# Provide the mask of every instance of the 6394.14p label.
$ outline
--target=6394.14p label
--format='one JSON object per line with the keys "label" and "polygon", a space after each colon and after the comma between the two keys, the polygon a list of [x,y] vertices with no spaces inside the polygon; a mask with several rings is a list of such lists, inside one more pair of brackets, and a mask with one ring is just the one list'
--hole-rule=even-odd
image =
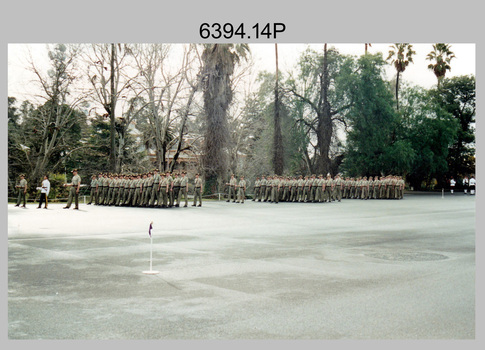
{"label": "6394.14p label", "polygon": [[234,38],[247,39],[276,39],[278,34],[283,33],[286,29],[286,25],[283,23],[271,23],[261,24],[257,23],[250,27],[242,23],[235,25],[228,23],[220,24],[222,23],[201,23],[199,30],[199,34],[202,39],[230,39]]}

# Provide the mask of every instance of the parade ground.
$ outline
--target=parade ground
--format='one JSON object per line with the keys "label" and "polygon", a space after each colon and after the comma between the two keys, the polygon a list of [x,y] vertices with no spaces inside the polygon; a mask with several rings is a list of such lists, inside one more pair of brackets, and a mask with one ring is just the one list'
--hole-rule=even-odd
{"label": "parade ground", "polygon": [[[79,211],[61,209],[65,204],[49,204],[49,209],[38,209],[31,203],[24,209],[8,204],[8,339],[191,339],[475,339],[475,197],[459,193],[447,195],[436,194],[406,194],[403,200],[346,200],[330,203],[259,203],[248,200],[243,204],[207,200],[199,207],[161,209],[94,206],[81,203]],[[152,274],[144,273],[150,270],[150,247],[152,252]],[[152,244],[149,235],[149,226],[152,221]]]}

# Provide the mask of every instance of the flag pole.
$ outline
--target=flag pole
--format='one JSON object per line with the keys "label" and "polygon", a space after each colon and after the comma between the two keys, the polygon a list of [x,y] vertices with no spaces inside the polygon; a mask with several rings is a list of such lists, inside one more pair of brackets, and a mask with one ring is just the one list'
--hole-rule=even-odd
{"label": "flag pole", "polygon": [[157,274],[160,272],[158,271],[152,270],[152,248],[153,238],[151,234],[151,231],[153,222],[151,222],[150,225],[149,229],[150,241],[150,270],[146,271],[143,271],[144,274],[149,274],[154,275],[152,274]]}

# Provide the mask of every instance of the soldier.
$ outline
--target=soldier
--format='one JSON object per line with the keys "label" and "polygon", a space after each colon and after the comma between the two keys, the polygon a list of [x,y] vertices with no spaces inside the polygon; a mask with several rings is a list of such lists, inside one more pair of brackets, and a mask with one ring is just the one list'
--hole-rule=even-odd
{"label": "soldier", "polygon": [[236,202],[236,192],[235,192],[237,184],[237,181],[234,174],[232,174],[228,185],[229,185],[229,192],[227,202],[230,202],[232,198],[233,202]]}
{"label": "soldier", "polygon": [[260,189],[258,197],[258,202],[261,202],[262,199],[264,199],[264,196],[266,192],[267,180],[264,175],[261,177],[260,188]]}
{"label": "soldier", "polygon": [[25,176],[24,174],[20,174],[19,176],[20,180],[19,184],[14,187],[18,188],[18,197],[17,202],[15,206],[17,207],[21,205],[20,204],[23,200],[23,204],[22,207],[25,208],[26,208],[26,197],[27,185],[27,181],[25,180]]}
{"label": "soldier", "polygon": [[332,200],[332,195],[333,181],[330,174],[328,173],[325,181],[324,194],[324,201],[330,203]]}
{"label": "soldier", "polygon": [[162,172],[160,181],[158,191],[159,189],[159,198],[158,207],[163,208],[164,208],[168,207],[169,199],[168,201],[169,192],[170,194],[169,187],[169,182],[167,178],[165,173],[163,173]]}
{"label": "soldier", "polygon": [[185,204],[184,207],[187,207],[188,205],[188,177],[186,176],[187,172],[185,171],[182,172],[182,177],[180,180],[180,193],[178,201],[180,202],[180,198],[183,194],[185,200]]}
{"label": "soldier", "polygon": [[157,206],[160,206],[159,186],[161,179],[158,168],[153,171],[154,172],[153,179],[153,184],[149,206],[151,207],[155,207],[155,201],[157,202]]}
{"label": "soldier", "polygon": [[102,189],[102,173],[99,173],[97,179],[96,183],[95,198],[95,205],[99,205]]}
{"label": "soldier", "polygon": [[196,206],[197,204],[197,199],[199,199],[199,205],[197,206],[201,207],[202,203],[202,198],[201,194],[203,190],[202,181],[199,177],[199,175],[200,174],[196,173],[194,183],[194,202],[192,206]]}
{"label": "soldier", "polygon": [[64,186],[66,186],[70,187],[68,201],[64,209],[69,209],[72,202],[74,196],[75,205],[74,210],[79,210],[79,191],[81,183],[81,179],[79,175],[78,174],[77,169],[74,169],[73,171],[72,169],[73,177],[70,184],[64,184]]}
{"label": "soldier", "polygon": [[47,198],[50,191],[50,183],[47,175],[45,175],[41,185],[41,192],[40,197],[39,204],[37,208],[40,209],[42,205],[43,201],[45,204],[44,209],[47,209],[48,202]]}
{"label": "soldier", "polygon": [[109,186],[110,180],[107,173],[105,173],[102,181],[103,185],[102,197],[100,203],[100,205],[107,205],[107,201]]}
{"label": "soldier", "polygon": [[342,197],[343,189],[344,184],[342,178],[341,180],[340,174],[337,174],[335,181],[334,179],[335,185],[335,199],[339,202],[341,202]]}
{"label": "soldier", "polygon": [[91,205],[93,201],[94,198],[96,204],[96,202],[95,198],[96,194],[97,178],[96,175],[92,175],[90,186],[90,201],[86,204]]}
{"label": "soldier", "polygon": [[258,176],[257,178],[256,176],[256,180],[253,188],[253,192],[254,192],[252,201],[254,201],[259,197],[259,193],[261,186],[261,181]]}
{"label": "soldier", "polygon": [[173,207],[174,203],[174,186],[173,182],[174,180],[170,172],[168,170],[165,175],[168,187],[167,191],[167,207]]}
{"label": "soldier", "polygon": [[147,178],[146,181],[146,186],[144,189],[144,195],[143,206],[145,207],[149,207],[151,198],[154,181],[152,172],[148,172]]}
{"label": "soldier", "polygon": [[237,203],[239,203],[244,204],[245,195],[246,191],[246,181],[244,180],[244,176],[241,176],[238,185],[238,198]]}
{"label": "soldier", "polygon": [[279,200],[279,191],[281,184],[279,179],[278,176],[273,176],[271,194],[271,202],[278,204]]}
{"label": "soldier", "polygon": [[[175,207],[179,207],[179,201],[180,183],[181,179],[178,172],[175,172],[174,175],[175,176],[173,182],[173,189],[174,205]],[[176,205],[175,203],[176,201]]]}
{"label": "soldier", "polygon": [[273,180],[271,176],[267,176],[266,186],[266,190],[264,196],[264,202],[269,201],[271,202],[271,197]]}

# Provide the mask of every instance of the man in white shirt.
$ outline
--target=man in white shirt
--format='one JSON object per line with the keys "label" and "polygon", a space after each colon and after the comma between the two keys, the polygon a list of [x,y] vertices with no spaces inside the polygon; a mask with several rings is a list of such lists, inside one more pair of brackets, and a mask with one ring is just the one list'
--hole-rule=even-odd
{"label": "man in white shirt", "polygon": [[473,175],[472,175],[469,181],[470,190],[470,194],[473,195],[475,194],[476,182],[476,181]]}
{"label": "man in white shirt", "polygon": [[455,189],[456,182],[453,177],[451,177],[450,182],[450,191],[452,195],[454,192],[454,187]]}
{"label": "man in white shirt", "polygon": [[39,204],[38,208],[41,208],[42,203],[45,202],[45,206],[44,209],[48,209],[47,208],[48,203],[47,198],[50,191],[50,183],[46,174],[44,177],[44,179],[42,182],[40,198]]}
{"label": "man in white shirt", "polygon": [[469,185],[469,181],[467,177],[466,176],[463,178],[463,182],[464,194],[467,194],[468,187]]}

